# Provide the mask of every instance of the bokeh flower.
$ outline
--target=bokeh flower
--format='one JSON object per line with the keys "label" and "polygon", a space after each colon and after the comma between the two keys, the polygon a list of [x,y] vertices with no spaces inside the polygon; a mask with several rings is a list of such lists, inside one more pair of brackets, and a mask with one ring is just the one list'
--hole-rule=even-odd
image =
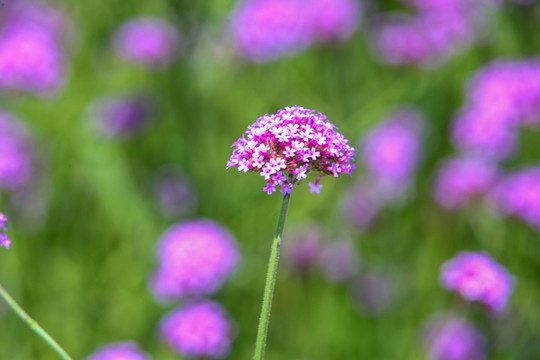
{"label": "bokeh flower", "polygon": [[471,201],[485,195],[495,183],[498,175],[497,165],[490,161],[480,158],[468,156],[462,156],[449,159],[443,163],[438,172],[435,184],[434,192],[436,201],[445,208],[452,211],[457,210],[465,206]]}
{"label": "bokeh flower", "polygon": [[364,230],[373,222],[380,210],[382,203],[377,194],[376,191],[371,184],[362,182],[357,182],[344,194],[341,206],[342,208],[342,212],[346,220],[360,230]]}
{"label": "bokeh flower", "polygon": [[7,234],[7,222],[8,220],[6,216],[2,213],[0,213],[0,247],[4,246],[5,248],[9,248],[11,244],[11,242]]}
{"label": "bokeh flower", "polygon": [[362,152],[368,175],[378,190],[379,195],[391,198],[398,196],[410,185],[420,160],[421,138],[423,123],[422,116],[416,111],[411,108],[403,108],[398,110],[387,120],[373,128],[366,136],[362,145]]}
{"label": "bokeh flower", "polygon": [[492,197],[497,207],[503,211],[506,215],[513,216],[528,224],[540,233],[540,167],[537,166],[524,169],[508,175],[500,180],[493,192]]}
{"label": "bokeh flower", "polygon": [[176,28],[164,20],[158,18],[146,17],[140,17],[131,20],[122,25],[114,36],[113,45],[116,52],[119,56],[125,60],[153,67],[157,67],[164,66],[172,62],[179,53],[179,44],[180,36]]}
{"label": "bokeh flower", "polygon": [[[305,178],[310,171],[315,171],[323,175],[332,175],[336,177],[343,173],[351,174],[355,166],[353,157],[355,152],[354,148],[348,145],[344,136],[335,130],[335,125],[326,120],[326,116],[313,110],[309,110],[299,106],[293,106],[280,110],[275,114],[262,116],[253,124],[249,126],[245,134],[233,144],[235,148],[231,157],[227,164],[227,168],[234,166],[240,171],[247,172],[257,172],[266,179],[267,185],[263,190],[270,194],[275,191],[277,184],[281,186],[283,195],[292,193],[292,186]],[[320,186],[317,180],[310,188],[311,193],[320,191]]]}
{"label": "bokeh flower", "polygon": [[374,316],[380,315],[386,311],[396,299],[396,285],[391,277],[383,272],[377,271],[373,271],[356,277],[351,283],[349,289],[349,295],[352,303],[363,315]]}
{"label": "bokeh flower", "polygon": [[157,248],[158,258],[158,270],[151,280],[151,289],[158,300],[179,299],[213,294],[235,270],[239,257],[234,238],[224,227],[213,221],[206,219],[198,219],[174,225],[166,231],[160,240]]}
{"label": "bokeh flower", "polygon": [[149,360],[152,358],[141,351],[139,345],[134,342],[129,341],[127,342],[122,342],[114,343],[103,346],[91,355],[84,360]]}
{"label": "bokeh flower", "polygon": [[168,218],[184,216],[192,212],[196,209],[198,201],[194,188],[187,175],[180,171],[172,168],[166,168],[159,171],[156,175],[154,180],[153,191],[154,197],[159,206],[161,213]]}
{"label": "bokeh flower", "polygon": [[428,348],[428,358],[431,360],[481,360],[485,359],[487,351],[486,346],[487,343],[485,337],[477,330],[465,319],[456,317],[444,318],[439,317],[429,321],[426,327],[426,339],[424,339]]}
{"label": "bokeh flower", "polygon": [[0,89],[26,92],[38,95],[49,95],[55,93],[64,82],[66,62],[63,52],[61,35],[65,28],[63,15],[43,5],[27,1],[16,1],[5,5],[6,10],[0,20],[4,22],[0,30]]}
{"label": "bokeh flower", "polygon": [[351,240],[349,239],[341,239],[327,243],[322,250],[319,260],[319,265],[324,275],[329,282],[334,283],[342,283],[356,276],[360,268],[360,261],[355,248]]}
{"label": "bokeh flower", "polygon": [[356,0],[310,0],[306,5],[311,13],[311,21],[313,41],[321,43],[342,42],[346,40],[355,32],[359,25],[361,13],[361,9],[360,2]]}
{"label": "bokeh flower", "polygon": [[143,94],[135,94],[126,96],[115,96],[100,98],[91,105],[91,116],[95,119],[95,124],[98,130],[103,136],[111,138],[127,138],[135,135],[141,132],[152,120],[154,116],[154,106],[152,100],[147,96]]}
{"label": "bokeh flower", "polygon": [[20,188],[29,182],[32,174],[32,152],[29,138],[26,131],[21,124],[16,118],[9,114],[0,110],[0,188],[12,190]]}
{"label": "bokeh flower", "polygon": [[218,359],[223,358],[229,353],[233,337],[233,329],[225,311],[218,303],[211,301],[205,301],[200,303],[189,304],[182,308],[173,311],[164,318],[161,323],[161,335],[170,346],[180,354],[189,358],[209,358]]}
{"label": "bokeh flower", "polygon": [[285,244],[284,253],[286,261],[292,269],[301,274],[307,274],[318,264],[322,249],[325,241],[326,241],[325,237],[324,230],[315,224],[313,224],[296,229],[286,236],[288,240]]}
{"label": "bokeh flower", "polygon": [[453,258],[444,263],[441,268],[440,279],[441,284],[445,289],[459,293],[462,298],[469,301],[477,301],[483,304],[494,313],[500,313],[504,310],[509,297],[513,290],[515,281],[513,276],[502,266],[495,261],[487,253],[463,251]]}

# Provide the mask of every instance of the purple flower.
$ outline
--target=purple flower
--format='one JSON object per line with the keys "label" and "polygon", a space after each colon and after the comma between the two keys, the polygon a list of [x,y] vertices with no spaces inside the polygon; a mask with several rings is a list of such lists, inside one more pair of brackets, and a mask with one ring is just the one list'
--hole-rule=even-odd
{"label": "purple flower", "polygon": [[354,247],[350,240],[339,240],[327,244],[324,248],[319,258],[319,264],[327,280],[333,283],[341,283],[354,277],[358,272],[360,267],[360,263]]}
{"label": "purple flower", "polygon": [[6,188],[12,190],[19,188],[27,184],[30,180],[32,173],[32,153],[28,136],[25,129],[21,125],[17,119],[7,113],[0,111],[0,188]]}
{"label": "purple flower", "polygon": [[[355,150],[348,143],[344,136],[335,130],[335,125],[328,121],[324,115],[298,106],[282,109],[275,114],[262,116],[253,124],[249,126],[246,132],[247,137],[244,135],[233,144],[235,148],[226,168],[237,166],[239,171],[249,172],[257,172],[266,179],[268,185],[263,189],[270,194],[275,191],[275,185],[281,185],[283,193],[290,193],[292,186],[302,179],[311,171],[316,171],[324,175],[332,175],[336,177],[343,173],[351,174],[355,166],[352,162]],[[310,187],[312,192],[320,191],[321,187],[317,181]]]}
{"label": "purple flower", "polygon": [[88,360],[148,360],[152,359],[148,355],[143,353],[140,349],[138,344],[134,342],[117,342],[119,343],[114,343],[103,346],[90,356],[85,359]]}
{"label": "purple flower", "polygon": [[186,215],[194,211],[197,206],[197,199],[194,188],[186,175],[181,171],[171,168],[161,169],[156,176],[154,182],[154,197],[160,206],[161,213],[167,217],[177,217]]}
{"label": "purple flower", "polygon": [[217,303],[210,301],[206,301],[199,303],[191,304],[176,310],[169,314],[162,320],[161,327],[161,333],[166,342],[176,351],[182,355],[191,358],[223,358],[229,353],[233,336],[232,327],[222,306]]}
{"label": "purple flower", "polygon": [[414,173],[419,163],[421,144],[422,118],[420,114],[411,109],[400,109],[392,117],[370,131],[364,140],[362,150],[368,173],[374,184],[384,194],[391,198],[402,193],[405,188],[410,184]]}
{"label": "purple flower", "polygon": [[428,354],[429,360],[483,360],[486,356],[486,338],[474,328],[467,320],[460,318],[450,318],[444,319],[440,318],[436,318],[428,322],[426,331],[427,335],[425,340],[429,349]]}
{"label": "purple flower", "polygon": [[311,271],[318,263],[325,238],[324,231],[315,224],[312,224],[295,230],[286,238],[290,239],[286,243],[284,251],[285,258],[292,268],[294,270],[301,274],[305,274]]}
{"label": "purple flower", "polygon": [[177,30],[170,24],[162,19],[147,17],[139,17],[131,20],[123,25],[114,36],[113,45],[117,54],[125,60],[134,62],[154,67],[164,66],[172,62],[179,51],[179,40],[180,36]]}
{"label": "purple flower", "polygon": [[441,268],[440,280],[441,284],[445,289],[459,293],[463,299],[470,301],[477,301],[483,304],[496,314],[501,313],[504,309],[514,287],[514,277],[502,266],[493,260],[488,254],[481,252],[471,252],[463,251],[453,258],[444,263]]}
{"label": "purple flower", "polygon": [[311,30],[310,17],[306,15],[306,4],[301,0],[247,0],[239,2],[231,17],[230,24],[232,37],[238,53],[243,57],[251,61],[260,62],[271,60],[303,50],[311,43]]}
{"label": "purple flower", "polygon": [[154,114],[154,107],[152,101],[147,96],[140,94],[135,95],[112,97],[106,97],[98,100],[91,106],[92,110],[92,116],[96,121],[96,125],[101,134],[110,138],[125,138],[130,137],[138,133],[152,121]]}
{"label": "purple flower", "polygon": [[374,220],[378,213],[382,204],[381,201],[374,190],[370,185],[362,183],[356,183],[345,195],[342,202],[342,211],[346,219],[352,224],[359,228],[363,229],[369,226],[370,223]]}
{"label": "purple flower", "polygon": [[354,305],[358,307],[362,314],[366,314],[370,316],[378,316],[387,310],[395,299],[396,292],[395,285],[391,278],[387,275],[381,272],[371,272],[358,277],[350,283],[349,294]]}
{"label": "purple flower", "polygon": [[528,168],[512,174],[508,175],[499,182],[493,192],[492,198],[494,199],[495,203],[502,211],[508,215],[514,216],[527,223],[540,232],[540,166]]}
{"label": "purple flower", "polygon": [[476,198],[482,196],[488,192],[494,184],[497,178],[498,172],[496,164],[481,158],[477,158],[468,156],[462,156],[446,160],[439,170],[435,184],[435,198],[439,204],[449,210],[457,210],[463,207]]}
{"label": "purple flower", "polygon": [[198,297],[214,293],[234,271],[238,261],[239,256],[233,236],[222,226],[210,220],[204,219],[199,219],[175,225],[168,229],[162,237],[158,245],[158,252],[159,264],[157,272],[151,280],[151,287],[154,294],[159,300],[177,299],[189,297]]}
{"label": "purple flower", "polygon": [[314,40],[322,43],[337,42],[341,42],[347,40],[356,30],[359,24],[361,11],[359,2],[355,0],[313,0],[304,5],[309,7],[312,13],[311,25],[313,29]]}
{"label": "purple flower", "polygon": [[39,95],[49,95],[57,91],[64,82],[65,61],[61,45],[61,35],[66,30],[64,15],[46,6],[25,1],[6,4],[6,12],[1,17],[4,23],[0,31],[0,89],[14,90],[32,93]]}
{"label": "purple flower", "polygon": [[7,222],[8,220],[6,216],[2,213],[0,213],[0,247],[4,246],[5,248],[9,248],[11,244],[11,242],[9,239],[7,233],[6,235],[7,229]]}

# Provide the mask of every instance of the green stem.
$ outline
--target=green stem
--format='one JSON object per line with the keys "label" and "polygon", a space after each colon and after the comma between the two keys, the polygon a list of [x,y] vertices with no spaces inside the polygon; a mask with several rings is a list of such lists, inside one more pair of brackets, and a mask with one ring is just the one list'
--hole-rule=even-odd
{"label": "green stem", "polygon": [[67,360],[72,360],[71,358],[55,340],[33,319],[24,311],[4,288],[0,284],[0,295],[15,312],[27,325],[50,345],[53,349],[62,359]]}
{"label": "green stem", "polygon": [[277,272],[277,268],[281,244],[281,240],[289,202],[290,198],[290,194],[286,194],[283,198],[277,226],[275,236],[273,240],[267,273],[263,298],[263,302],[259,322],[255,349],[254,360],[262,360],[264,356],[264,349],[266,341],[271,310],[271,306]]}

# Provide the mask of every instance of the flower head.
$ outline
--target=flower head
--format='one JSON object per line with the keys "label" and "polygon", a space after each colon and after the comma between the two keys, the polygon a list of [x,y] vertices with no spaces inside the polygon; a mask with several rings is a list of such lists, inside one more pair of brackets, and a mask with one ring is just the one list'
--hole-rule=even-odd
{"label": "flower head", "polygon": [[152,66],[161,66],[169,64],[177,54],[179,45],[179,33],[174,27],[165,21],[157,18],[141,17],[132,20],[123,25],[116,34],[114,40],[114,48],[118,55],[126,60]]}
{"label": "flower head", "polygon": [[513,290],[515,281],[513,276],[509,274],[505,268],[493,260],[488,254],[480,252],[469,252],[465,251],[460,253],[455,257],[444,263],[441,268],[440,280],[441,284],[445,289],[458,292],[465,300],[472,301],[478,301],[485,305],[495,313],[501,313],[505,308],[507,301]]}
{"label": "flower head", "polygon": [[200,219],[173,225],[162,237],[158,245],[158,252],[159,264],[157,272],[151,280],[151,287],[156,297],[164,300],[191,297],[198,297],[214,293],[233,272],[238,261],[239,256],[234,239],[230,233],[220,225],[210,220]]}
{"label": "flower head", "polygon": [[4,188],[12,190],[19,188],[27,184],[31,180],[33,156],[28,136],[26,131],[15,117],[0,110],[0,188]]}
{"label": "flower head", "polygon": [[222,306],[217,303],[210,301],[205,301],[200,303],[190,304],[182,308],[175,310],[163,319],[161,325],[161,332],[162,336],[171,347],[182,355],[191,358],[223,358],[229,353],[233,335],[232,327]]}
{"label": "flower head", "polygon": [[4,246],[5,248],[9,248],[11,243],[6,233],[7,231],[7,217],[2,213],[0,213],[0,247]]}
{"label": "flower head", "polygon": [[428,353],[430,360],[483,360],[486,356],[486,338],[474,328],[467,320],[460,318],[436,318],[427,323],[426,334],[426,343],[429,349]]}
{"label": "flower head", "polygon": [[94,353],[84,360],[150,360],[151,358],[142,352],[139,347],[137,343],[133,342],[120,342],[106,345],[100,348]]}
{"label": "flower head", "polygon": [[[292,186],[302,179],[311,171],[316,171],[323,175],[332,175],[336,177],[343,173],[351,174],[355,166],[353,157],[355,152],[354,148],[348,145],[344,136],[335,130],[335,125],[328,121],[323,114],[297,106],[281,109],[275,114],[262,116],[254,124],[249,126],[245,134],[232,145],[236,147],[226,167],[237,166],[239,171],[250,172],[257,172],[266,179],[267,185],[264,190],[271,194],[277,185],[282,186],[282,192],[290,193]],[[312,192],[318,192],[322,186],[317,182],[311,186]]]}

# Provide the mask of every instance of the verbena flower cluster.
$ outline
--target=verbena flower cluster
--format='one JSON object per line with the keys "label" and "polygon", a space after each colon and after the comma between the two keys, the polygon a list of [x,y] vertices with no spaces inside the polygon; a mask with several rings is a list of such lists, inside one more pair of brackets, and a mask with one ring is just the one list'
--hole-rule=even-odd
{"label": "verbena flower cluster", "polygon": [[440,280],[441,284],[445,289],[459,293],[462,298],[469,301],[476,301],[483,304],[494,313],[502,313],[514,288],[514,277],[502,266],[485,253],[463,251],[453,258],[444,263],[441,268]]}
{"label": "verbena flower cluster", "polygon": [[119,56],[128,61],[134,62],[153,67],[166,65],[172,62],[179,53],[179,44],[180,36],[177,30],[170,24],[162,19],[147,17],[143,17],[133,19],[121,26],[114,37],[113,44],[115,50]]}
{"label": "verbena flower cluster", "polygon": [[457,317],[450,317],[445,319],[440,318],[436,318],[430,321],[427,325],[425,342],[428,347],[428,356],[429,360],[481,360],[485,359],[487,351],[487,342],[484,336],[477,330],[465,319]]}
{"label": "verbena flower cluster", "polygon": [[497,206],[506,214],[510,216],[514,216],[534,228],[538,232],[540,232],[540,166],[535,166],[524,169],[508,175],[502,179],[497,185],[492,194],[492,198]]}
{"label": "verbena flower cluster", "polygon": [[452,211],[459,210],[476,199],[481,199],[484,194],[488,193],[495,184],[498,177],[498,168],[494,163],[483,158],[466,155],[458,157],[454,157],[444,162],[440,168],[437,175],[434,192],[436,201],[445,208]]}
{"label": "verbena flower cluster", "polygon": [[22,187],[29,182],[32,174],[32,168],[33,156],[29,137],[19,121],[11,115],[0,110],[0,188],[14,190]]}
{"label": "verbena flower cluster", "polygon": [[359,3],[355,0],[247,0],[240,1],[231,16],[231,32],[233,40],[239,55],[250,61],[261,62],[271,60],[298,52],[315,43],[341,42],[349,38],[359,25],[361,11]]}
{"label": "verbena flower cluster", "polygon": [[146,354],[141,351],[138,344],[130,341],[131,342],[124,342],[114,343],[103,346],[91,355],[84,360],[151,360],[152,358]]}
{"label": "verbena flower cluster", "polygon": [[467,103],[455,120],[453,126],[453,142],[460,150],[471,152],[497,160],[504,159],[513,154],[517,148],[517,130],[520,125],[534,125],[540,123],[540,62],[531,60],[519,61],[503,61],[499,60],[491,63],[476,73],[470,82],[467,93]]}
{"label": "verbena flower cluster", "polygon": [[239,254],[233,237],[225,228],[213,221],[206,219],[200,219],[174,225],[163,235],[158,245],[158,270],[151,280],[151,289],[158,300],[196,298],[213,294],[231,276],[235,269],[239,258]]}
{"label": "verbena flower cluster", "polygon": [[143,94],[133,94],[135,95],[106,97],[96,100],[91,107],[91,116],[95,119],[95,124],[101,134],[106,137],[115,138],[127,138],[135,135],[150,123],[154,116],[154,106],[152,100],[147,96]]}
{"label": "verbena flower cluster", "polygon": [[174,349],[181,354],[187,357],[196,359],[207,358],[219,359],[224,357],[229,353],[232,339],[234,336],[232,326],[223,307],[215,302],[206,300],[202,302],[187,305],[168,314],[161,322],[161,333],[166,342]]}
{"label": "verbena flower cluster", "polygon": [[67,30],[65,15],[42,4],[26,1],[7,1],[2,7],[0,18],[2,25],[0,29],[0,89],[28,92],[38,95],[49,95],[56,92],[64,82],[66,62],[62,47],[62,36]]}
{"label": "verbena flower cluster", "polygon": [[[281,186],[281,193],[284,195],[292,193],[293,185],[305,178],[311,170],[323,175],[332,175],[336,177],[342,174],[351,174],[355,166],[353,157],[356,151],[348,143],[344,136],[335,130],[335,125],[328,121],[325,115],[299,106],[293,106],[280,110],[275,114],[262,116],[253,124],[249,126],[245,134],[233,144],[235,148],[226,167],[237,167],[239,171],[259,173],[268,182],[263,190],[270,194],[276,190],[276,186]],[[318,178],[314,183],[310,183],[310,192],[319,194],[322,187]]]}
{"label": "verbena flower cluster", "polygon": [[0,213],[0,247],[4,246],[5,248],[9,248],[11,244],[11,242],[7,234],[7,222],[8,220],[6,216],[2,213]]}

